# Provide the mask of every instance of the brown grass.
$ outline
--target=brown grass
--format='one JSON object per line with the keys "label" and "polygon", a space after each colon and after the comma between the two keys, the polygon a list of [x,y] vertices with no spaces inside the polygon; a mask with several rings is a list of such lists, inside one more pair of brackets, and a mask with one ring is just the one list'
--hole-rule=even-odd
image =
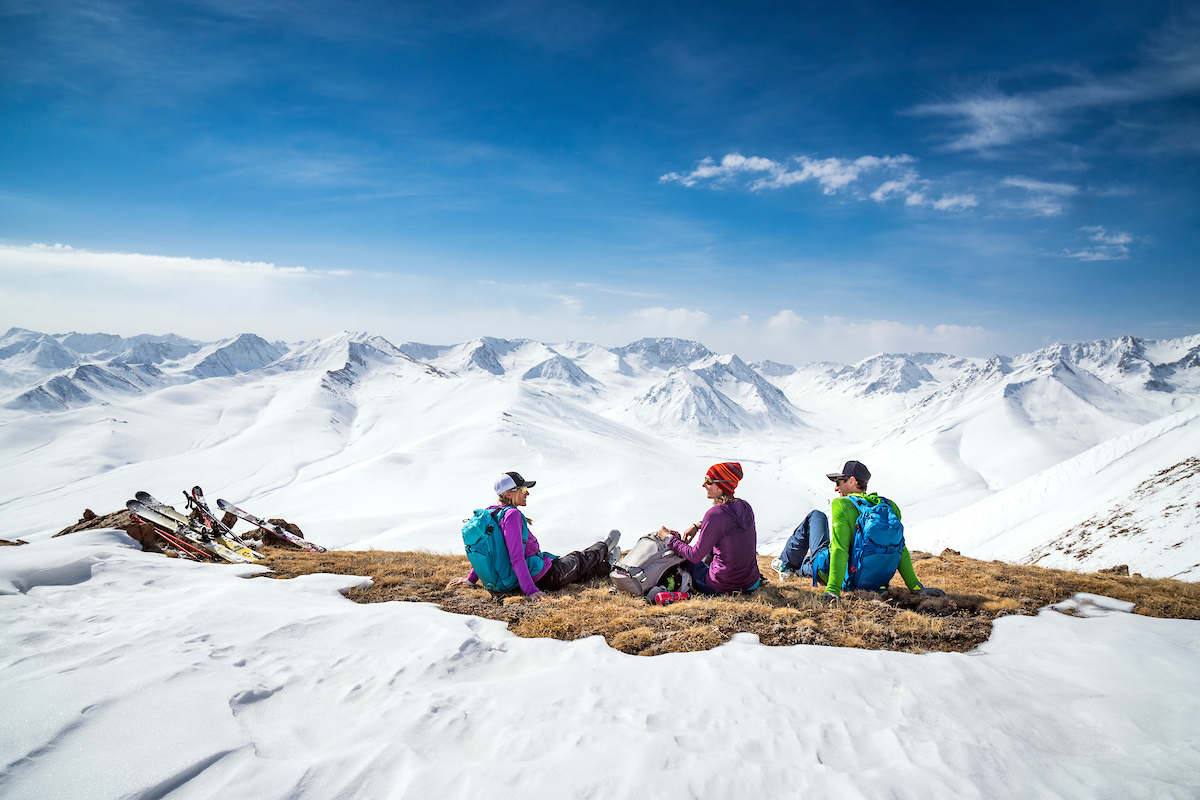
{"label": "brown grass", "polygon": [[923,583],[945,589],[946,598],[924,598],[907,591],[894,579],[891,593],[882,599],[871,593],[846,593],[841,607],[828,610],[817,603],[818,592],[808,579],[792,579],[780,585],[767,557],[760,557],[760,566],[769,583],[748,596],[699,597],[664,607],[649,605],[640,599],[612,592],[604,579],[569,587],[534,601],[518,596],[495,598],[482,588],[445,589],[446,582],[469,571],[466,557],[414,552],[374,551],[301,552],[279,548],[266,548],[274,578],[321,572],[371,576],[372,587],[348,591],[348,598],[363,603],[394,601],[431,602],[448,611],[504,621],[512,632],[523,637],[545,637],[570,640],[598,634],[619,651],[640,655],[712,649],[738,632],[754,633],[764,645],[816,644],[914,652],[970,650],[990,637],[992,619],[1011,614],[1033,614],[1040,608],[1083,591],[1135,602],[1135,613],[1159,617],[1200,619],[1200,584],[1093,573],[1089,574],[976,560],[948,552],[940,556],[914,552],[914,563]]}

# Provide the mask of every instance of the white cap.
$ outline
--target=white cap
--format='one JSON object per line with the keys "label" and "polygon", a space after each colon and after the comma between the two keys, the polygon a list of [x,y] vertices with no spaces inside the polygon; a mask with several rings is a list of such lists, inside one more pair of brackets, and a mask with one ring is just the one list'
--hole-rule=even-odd
{"label": "white cap", "polygon": [[506,492],[516,488],[525,487],[533,487],[537,481],[526,481],[518,472],[505,472],[493,484],[496,495],[502,495]]}

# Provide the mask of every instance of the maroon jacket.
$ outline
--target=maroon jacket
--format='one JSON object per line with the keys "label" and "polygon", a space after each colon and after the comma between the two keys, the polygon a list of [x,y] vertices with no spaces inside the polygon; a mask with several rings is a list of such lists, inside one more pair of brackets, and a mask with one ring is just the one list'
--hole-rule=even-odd
{"label": "maroon jacket", "polygon": [[704,515],[699,532],[691,546],[675,536],[668,541],[672,550],[692,563],[698,563],[712,553],[708,582],[718,593],[747,589],[761,577],[757,562],[756,530],[753,510],[747,502],[739,498],[726,503],[712,506]]}

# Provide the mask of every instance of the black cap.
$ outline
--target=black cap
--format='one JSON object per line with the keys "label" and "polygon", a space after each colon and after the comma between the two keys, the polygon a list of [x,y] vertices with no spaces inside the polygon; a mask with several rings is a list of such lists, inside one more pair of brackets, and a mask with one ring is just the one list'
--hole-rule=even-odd
{"label": "black cap", "polygon": [[841,473],[828,473],[826,477],[835,482],[837,478],[845,477],[847,478],[852,477],[857,479],[860,486],[864,485],[869,481],[871,474],[867,467],[861,462],[856,460],[851,460],[844,463]]}

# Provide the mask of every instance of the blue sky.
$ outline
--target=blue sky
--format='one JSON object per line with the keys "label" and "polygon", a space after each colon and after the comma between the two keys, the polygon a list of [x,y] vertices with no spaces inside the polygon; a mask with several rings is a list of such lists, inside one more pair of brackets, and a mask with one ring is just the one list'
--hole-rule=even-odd
{"label": "blue sky", "polygon": [[168,330],[205,338],[247,329],[282,338],[316,337],[341,328],[368,328],[398,340],[457,341],[481,334],[622,343],[639,335],[685,335],[752,357],[856,359],[880,350],[936,349],[965,354],[1020,351],[1053,341],[1120,335],[1176,336],[1200,331],[1194,296],[1200,285],[1200,12],[1185,3],[974,4],[828,3],[755,5],[510,3],[156,2],[8,2],[0,6],[0,97],[5,133],[0,162],[0,322],[39,329]]}

